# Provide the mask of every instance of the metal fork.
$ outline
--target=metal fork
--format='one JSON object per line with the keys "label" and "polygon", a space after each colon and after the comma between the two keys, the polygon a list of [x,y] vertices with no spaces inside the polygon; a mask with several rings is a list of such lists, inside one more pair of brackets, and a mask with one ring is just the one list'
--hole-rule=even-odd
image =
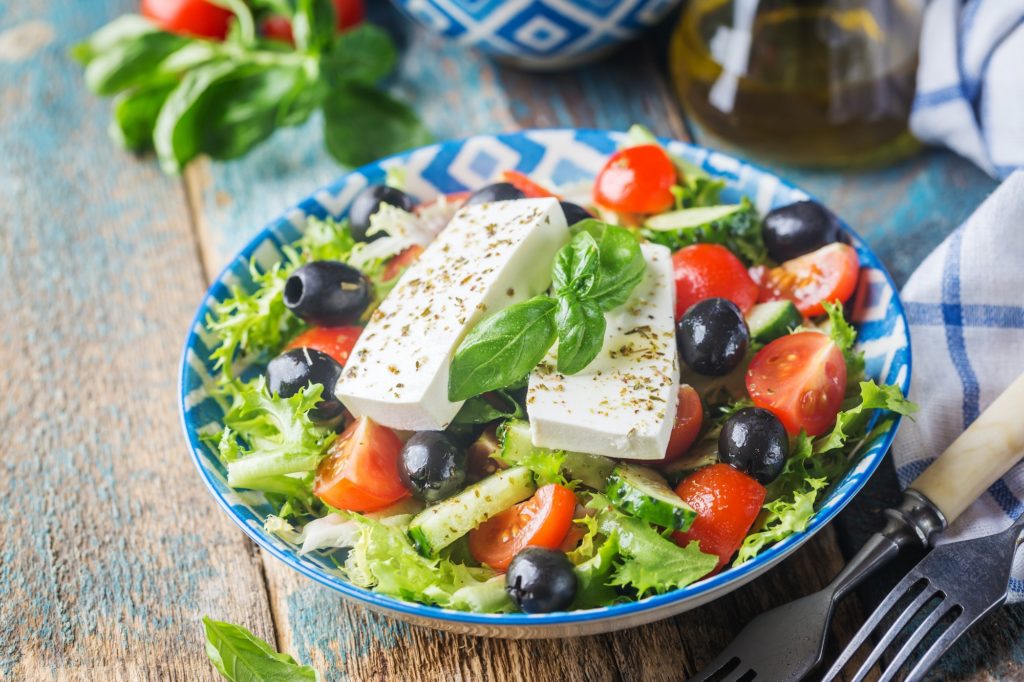
{"label": "metal fork", "polygon": [[[876,645],[851,680],[861,682],[906,627],[906,636],[882,673],[880,682],[892,680],[928,635],[937,635],[914,665],[906,678],[907,682],[919,680],[957,640],[968,629],[1005,601],[1012,563],[1024,529],[1024,515],[1005,530],[988,536],[939,546],[927,555],[888,595],[857,633],[825,675],[824,680],[833,680],[887,615],[896,618],[891,626],[881,633]],[[901,610],[898,603],[908,599]]]}
{"label": "metal fork", "polygon": [[935,535],[953,521],[984,491],[1024,456],[1024,420],[1019,417],[1019,406],[1024,403],[1024,375],[1020,375],[910,486],[898,508],[885,510],[887,525],[872,537],[830,584],[820,591],[760,615],[748,624],[723,652],[689,682],[736,682],[756,679],[774,682],[799,681],[821,661],[835,603],[906,546],[927,547]]}

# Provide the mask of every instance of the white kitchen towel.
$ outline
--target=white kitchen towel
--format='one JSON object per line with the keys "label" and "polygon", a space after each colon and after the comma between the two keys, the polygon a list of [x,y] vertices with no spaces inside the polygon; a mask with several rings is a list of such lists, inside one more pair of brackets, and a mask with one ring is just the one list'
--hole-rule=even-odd
{"label": "white kitchen towel", "polygon": [[921,38],[917,86],[910,122],[912,132],[922,141],[947,146],[972,161],[994,177],[1006,178],[1015,169],[1024,168],[1024,0],[931,0],[925,12]]}
{"label": "white kitchen towel", "polygon": [[[907,487],[1024,369],[1024,171],[1016,171],[965,222],[925,259],[903,288],[902,297],[910,323],[913,365],[910,398],[921,407],[914,420],[903,419],[892,450],[901,487]],[[1019,464],[977,501],[942,535],[942,543],[990,534],[1006,527],[1024,511],[1024,465]],[[1024,601],[1024,552],[1018,554],[1010,586],[1010,601]],[[1024,405],[1019,406],[1024,420]]]}

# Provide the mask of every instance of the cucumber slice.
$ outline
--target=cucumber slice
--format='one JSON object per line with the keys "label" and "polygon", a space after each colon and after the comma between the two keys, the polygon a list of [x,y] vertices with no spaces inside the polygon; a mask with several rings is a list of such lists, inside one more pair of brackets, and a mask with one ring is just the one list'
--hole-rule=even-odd
{"label": "cucumber slice", "polygon": [[[567,452],[562,466],[562,472],[570,479],[579,481],[584,485],[595,490],[603,490],[615,465],[614,461],[604,456],[576,452]],[[502,442],[501,459],[509,465],[515,465],[531,452],[539,449],[532,444],[532,437],[529,422],[521,420],[511,420],[504,423],[499,434]]]}
{"label": "cucumber slice", "polygon": [[696,512],[673,491],[661,475],[649,468],[628,464],[620,464],[613,472],[609,480],[606,493],[610,501],[617,507],[628,514],[666,528],[679,531],[688,530],[696,517]]}
{"label": "cucumber slice", "polygon": [[794,303],[788,300],[765,302],[754,306],[747,315],[746,319],[751,338],[762,343],[766,343],[786,335],[792,329],[801,325],[804,320]]}
{"label": "cucumber slice", "polygon": [[668,231],[695,228],[719,220],[739,211],[743,208],[743,204],[728,204],[724,205],[695,207],[677,210],[656,215],[649,218],[646,222],[645,227],[657,231]]}
{"label": "cucumber slice", "polygon": [[530,497],[535,491],[532,472],[523,467],[515,467],[498,472],[468,487],[456,495],[427,508],[411,520],[408,533],[414,544],[423,555],[431,556],[495,515]]}

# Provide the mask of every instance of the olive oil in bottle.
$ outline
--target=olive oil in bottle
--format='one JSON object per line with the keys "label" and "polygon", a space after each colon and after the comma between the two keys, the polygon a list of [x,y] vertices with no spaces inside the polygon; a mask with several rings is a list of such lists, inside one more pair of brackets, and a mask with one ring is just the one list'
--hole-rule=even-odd
{"label": "olive oil in bottle", "polygon": [[710,135],[781,162],[815,166],[841,166],[884,163],[913,152],[918,146],[908,130],[908,119],[914,92],[918,41],[923,8],[922,0],[690,0],[672,39],[671,68],[677,92],[686,107]]}

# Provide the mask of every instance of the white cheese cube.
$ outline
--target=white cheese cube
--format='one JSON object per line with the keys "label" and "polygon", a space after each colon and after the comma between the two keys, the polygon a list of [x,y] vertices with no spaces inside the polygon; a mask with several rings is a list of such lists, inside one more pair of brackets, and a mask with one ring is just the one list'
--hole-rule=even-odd
{"label": "white cheese cube", "polygon": [[607,326],[602,352],[581,372],[569,377],[556,372],[557,348],[530,375],[527,401],[533,445],[540,447],[577,451],[627,459],[654,460],[664,457],[676,415],[679,381],[674,315],[675,291],[670,250],[664,246],[648,243],[640,246],[647,263],[646,274],[626,303],[606,314]]}
{"label": "white cheese cube", "polygon": [[451,358],[466,334],[483,317],[545,291],[550,285],[553,256],[570,238],[563,213],[556,199],[546,198],[489,203],[463,208],[407,271],[372,316],[354,348],[335,393],[355,416],[366,416],[383,425],[399,430],[440,430],[448,426],[464,402],[449,402],[447,394]]}

